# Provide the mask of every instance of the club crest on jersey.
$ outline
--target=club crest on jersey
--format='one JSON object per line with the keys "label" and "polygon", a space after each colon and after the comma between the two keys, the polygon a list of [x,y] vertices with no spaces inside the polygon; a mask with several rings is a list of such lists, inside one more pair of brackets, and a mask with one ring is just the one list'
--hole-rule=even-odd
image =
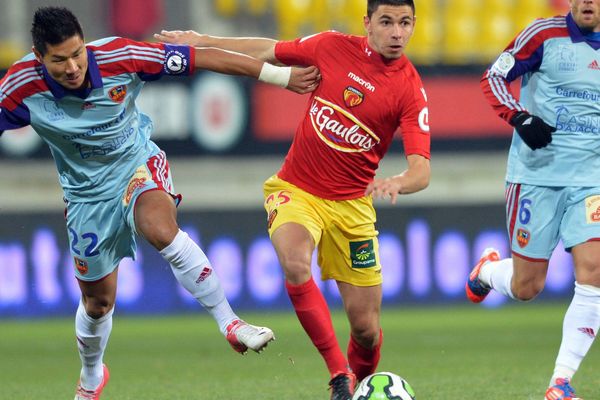
{"label": "club crest on jersey", "polygon": [[336,104],[315,96],[313,103],[311,105],[309,115],[311,123],[315,132],[322,141],[333,149],[344,152],[362,152],[369,151],[380,142],[380,138],[351,113],[342,107]]}
{"label": "club crest on jersey", "polygon": [[124,100],[127,94],[127,87],[124,85],[119,85],[112,88],[108,91],[108,94],[111,100],[117,103],[122,103]]}
{"label": "club crest on jersey", "polygon": [[357,106],[362,103],[364,98],[364,94],[357,89],[351,86],[348,86],[344,91],[344,101],[347,107],[351,108]]}
{"label": "club crest on jersey", "polygon": [[530,232],[522,228],[519,228],[517,232],[517,239],[518,245],[522,248],[526,247],[528,245],[530,238]]}

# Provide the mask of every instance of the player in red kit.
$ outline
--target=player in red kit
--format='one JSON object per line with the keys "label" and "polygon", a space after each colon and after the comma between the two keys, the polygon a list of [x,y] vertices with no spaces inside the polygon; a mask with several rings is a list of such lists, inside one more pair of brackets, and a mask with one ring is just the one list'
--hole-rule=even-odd
{"label": "player in red kit", "polygon": [[[268,214],[268,231],[284,271],[286,289],[301,324],[322,356],[330,373],[331,400],[350,400],[356,383],[377,369],[383,337],[380,322],[382,283],[373,197],[390,198],[394,204],[398,195],[420,191],[428,185],[430,174],[430,142],[427,100],[419,75],[403,52],[415,27],[415,8],[412,0],[368,0],[367,14],[364,18],[367,37],[325,32],[292,41],[278,41],[261,38],[221,38],[198,34],[192,31],[164,31],[155,37],[166,42],[221,48],[248,54],[263,60],[292,65],[314,65],[320,69],[321,82],[311,96],[306,113],[296,132],[293,143],[280,171],[265,182],[265,207]],[[314,248],[318,246],[318,263],[321,269],[321,279],[336,279],[351,329],[346,358],[337,341],[325,299],[311,276],[311,260]],[[408,168],[398,175],[383,179],[375,178],[375,173],[398,128],[402,136]]]}

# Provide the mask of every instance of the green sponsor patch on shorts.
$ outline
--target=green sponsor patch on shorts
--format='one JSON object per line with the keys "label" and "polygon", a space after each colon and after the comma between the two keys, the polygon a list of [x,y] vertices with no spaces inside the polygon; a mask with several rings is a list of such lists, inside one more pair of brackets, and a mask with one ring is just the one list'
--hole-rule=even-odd
{"label": "green sponsor patch on shorts", "polygon": [[373,239],[354,242],[350,242],[350,256],[351,260],[352,268],[367,268],[372,267],[376,265],[376,261],[374,249],[373,244]]}

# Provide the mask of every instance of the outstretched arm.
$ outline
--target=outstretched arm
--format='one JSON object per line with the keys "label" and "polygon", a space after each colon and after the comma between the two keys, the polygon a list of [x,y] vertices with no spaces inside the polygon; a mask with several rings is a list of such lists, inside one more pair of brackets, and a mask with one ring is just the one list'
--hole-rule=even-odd
{"label": "outstretched arm", "polygon": [[198,47],[213,47],[245,54],[266,62],[274,64],[278,63],[274,51],[277,41],[273,39],[265,38],[247,37],[233,38],[212,36],[198,33],[192,30],[183,31],[177,30],[172,31],[162,30],[160,34],[154,34],[154,38],[162,42],[174,44],[183,44]]}
{"label": "outstretched arm", "polygon": [[195,67],[198,68],[231,75],[242,75],[252,77],[262,81],[283,87],[300,94],[311,92],[316,89],[320,77],[318,69],[312,66],[304,68],[275,66],[253,57],[232,51],[211,47],[199,47],[195,49]]}
{"label": "outstretched arm", "polygon": [[424,189],[428,186],[430,178],[430,160],[418,154],[407,155],[408,168],[400,174],[392,177],[381,179],[374,179],[368,186],[365,192],[365,195],[373,194],[374,198],[390,198],[392,204],[396,203],[399,194],[410,194]]}

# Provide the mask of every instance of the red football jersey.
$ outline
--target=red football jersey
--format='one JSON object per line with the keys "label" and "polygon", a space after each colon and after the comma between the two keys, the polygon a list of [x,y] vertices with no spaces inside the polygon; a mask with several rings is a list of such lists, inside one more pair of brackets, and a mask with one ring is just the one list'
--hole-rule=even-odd
{"label": "red football jersey", "polygon": [[420,77],[414,67],[405,56],[395,60],[388,60],[369,47],[366,37],[347,35],[335,32],[325,32],[292,41],[278,41],[274,53],[278,60],[287,65],[313,65],[319,68],[322,78],[320,85],[311,95],[306,115],[298,127],[293,142],[278,176],[312,194],[330,200],[343,200],[361,197],[369,183],[373,180],[380,161],[389,148],[395,132],[400,129],[406,155],[417,154],[429,158],[430,152],[427,100]]}

